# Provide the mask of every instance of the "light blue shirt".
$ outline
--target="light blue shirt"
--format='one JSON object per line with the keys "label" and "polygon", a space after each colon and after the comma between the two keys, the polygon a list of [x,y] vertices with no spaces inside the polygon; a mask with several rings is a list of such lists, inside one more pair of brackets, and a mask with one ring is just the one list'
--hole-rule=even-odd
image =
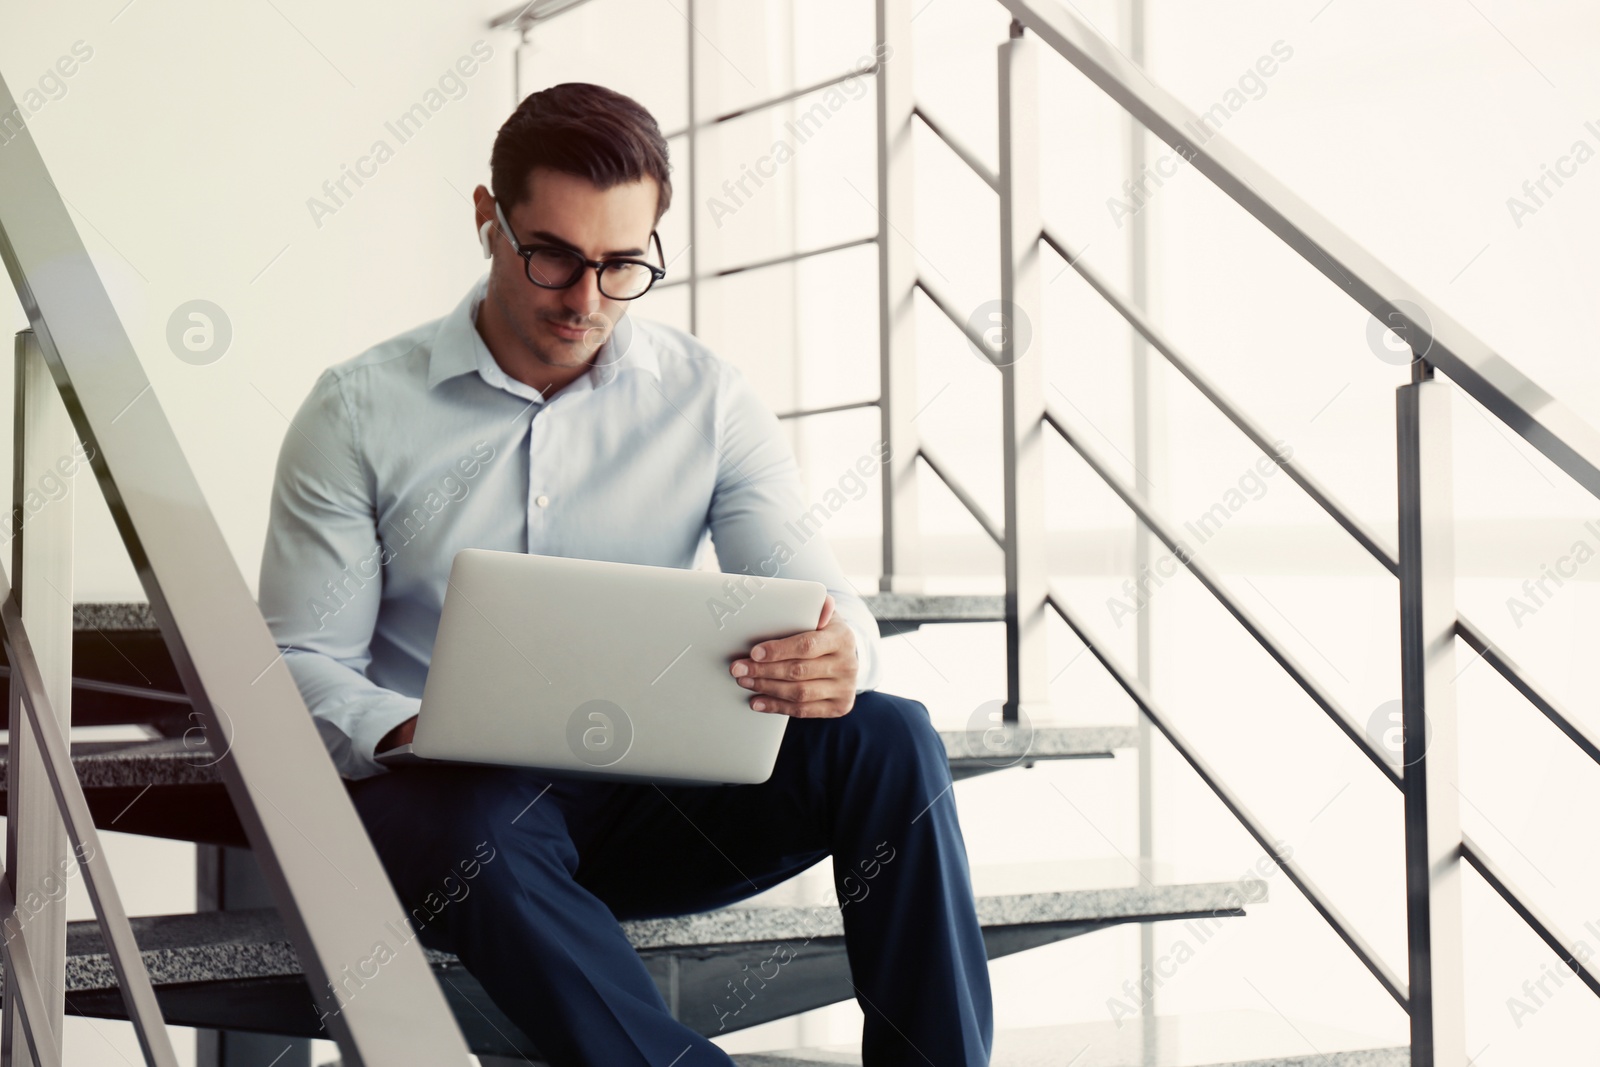
{"label": "light blue shirt", "polygon": [[866,493],[866,481],[882,468],[878,451],[815,500],[807,500],[796,462],[777,418],[762,404],[742,372],[681,330],[627,314],[584,374],[548,398],[502,372],[474,325],[488,282],[485,274],[452,312],[324,371],[293,419],[278,460],[259,586],[259,605],[341,774],[354,779],[386,772],[372,757],[377,744],[392,728],[418,712],[453,556],[469,547],[685,568],[697,566],[709,539],[721,570],[821,581],[857,638],[858,692],[876,687],[880,659],[875,619],[845,577],[820,531],[831,515]]}

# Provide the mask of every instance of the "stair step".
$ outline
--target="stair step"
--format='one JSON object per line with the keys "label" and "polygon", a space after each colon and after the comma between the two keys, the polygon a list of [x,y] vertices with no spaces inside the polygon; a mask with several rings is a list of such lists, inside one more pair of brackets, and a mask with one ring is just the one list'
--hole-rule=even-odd
{"label": "stair step", "polygon": [[[1004,619],[1004,599],[1003,595],[874,593],[863,595],[862,599],[880,622],[912,623],[997,621]],[[86,602],[75,605],[75,629],[81,631],[114,633],[143,631],[158,632],[158,626],[147,602]]]}
{"label": "stair step", "polygon": [[881,635],[888,636],[914,631],[927,624],[1000,621],[1004,619],[1004,597],[999,595],[878,593],[862,597],[878,621]]}
{"label": "stair step", "polygon": [[[746,904],[695,915],[623,922],[623,927],[681,1020],[706,1034],[727,1033],[853,997],[839,908]],[[325,1038],[295,953],[274,908],[133,918],[134,931],[169,1024]],[[1239,902],[1265,900],[1265,883],[1248,881],[1089,889],[979,896],[977,908],[991,959],[1123,923],[1244,914]],[[474,1051],[500,1055],[526,1054],[532,1048],[452,954],[424,949]],[[126,1018],[96,922],[69,923],[66,979],[70,1013],[103,1018]],[[772,959],[780,944],[789,946],[784,983],[774,982],[748,1003],[731,999],[726,985]],[[410,932],[396,929],[387,940],[392,949],[405,942]]]}
{"label": "stair step", "polygon": [[[102,829],[201,843],[247,847],[246,838],[229,801],[218,768],[218,759],[197,730],[187,735],[143,741],[82,741],[72,744],[72,758],[97,825]],[[1006,739],[990,732],[957,730],[940,732],[951,761],[952,776],[959,779],[1040,761],[1111,757],[1116,749],[1133,747],[1138,739],[1132,726],[1039,727],[1023,738]],[[0,744],[0,769],[4,768],[9,749]],[[4,778],[0,774],[0,808],[5,805]]]}
{"label": "stair step", "polygon": [[[1402,1047],[1380,1047],[1369,1037],[1319,1024],[1292,1022],[1275,1012],[1242,1010],[1174,1016],[1133,1016],[1098,1022],[997,1031],[990,1067],[1197,1067],[1410,1067],[1410,1050]],[[734,1055],[738,1067],[858,1067],[862,1063],[857,1047],[837,1046]]]}
{"label": "stair step", "polygon": [[[74,723],[80,726],[139,723],[156,726],[161,733],[174,736],[195,725],[190,704],[147,602],[86,602],[75,604],[73,656],[74,670]],[[989,595],[943,595],[878,593],[863,597],[879,621],[880,633],[889,636],[910,631],[930,623],[996,621],[1004,618],[1004,597]],[[9,682],[9,667],[0,649],[0,690]]]}

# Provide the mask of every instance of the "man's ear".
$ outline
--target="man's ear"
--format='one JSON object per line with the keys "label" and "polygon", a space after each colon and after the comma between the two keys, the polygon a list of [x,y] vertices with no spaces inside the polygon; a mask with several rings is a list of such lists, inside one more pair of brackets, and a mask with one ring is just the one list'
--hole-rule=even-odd
{"label": "man's ear", "polygon": [[485,222],[480,228],[479,232],[480,242],[485,259],[492,259],[492,250],[490,238],[490,231],[494,224],[492,219]]}

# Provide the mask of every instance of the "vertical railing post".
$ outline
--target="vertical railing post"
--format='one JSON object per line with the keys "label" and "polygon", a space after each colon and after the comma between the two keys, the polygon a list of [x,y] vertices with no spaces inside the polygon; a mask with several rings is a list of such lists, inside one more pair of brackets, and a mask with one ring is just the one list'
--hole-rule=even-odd
{"label": "vertical railing post", "polygon": [[[85,457],[77,451],[74,430],[32,330],[23,330],[16,337],[14,379],[13,487],[9,526],[11,583],[34,647],[49,698],[66,735],[70,728],[73,615],[73,474],[89,475]],[[23,929],[34,972],[46,996],[46,1019],[30,1019],[40,1056],[36,1067],[59,1065],[64,1011],[66,936],[65,891],[68,872],[76,872],[76,863],[35,741],[22,716],[20,681],[14,671],[9,686],[9,737],[6,869],[17,911],[14,921]],[[5,992],[3,1030],[0,1041],[7,1063],[30,1062],[26,1045],[20,1038],[21,1014],[9,983]],[[14,936],[9,924],[3,936]]]}
{"label": "vertical railing post", "polygon": [[876,79],[878,254],[878,314],[880,369],[880,439],[887,449],[882,484],[882,548],[880,592],[922,592],[917,512],[918,442],[913,420],[918,410],[913,289],[917,276],[913,203],[913,159],[912,0],[876,0]]}
{"label": "vertical railing post", "polygon": [[1462,1067],[1466,1066],[1462,937],[1461,842],[1456,715],[1453,692],[1455,623],[1450,384],[1434,379],[1431,365],[1418,358],[1413,364],[1413,383],[1399,388],[1397,397],[1403,758],[1409,983],[1413,1067]]}
{"label": "vertical railing post", "polygon": [[1002,330],[998,356],[1002,378],[1002,408],[1007,657],[1007,697],[1003,713],[1006,724],[1042,718],[1048,701],[1043,449],[1044,388],[1040,270],[1042,222],[1039,185],[1038,66],[1036,43],[1024,37],[1020,22],[1012,22],[1010,39],[999,46],[999,166],[1001,302]]}
{"label": "vertical railing post", "polygon": [[[1155,506],[1153,472],[1160,454],[1157,443],[1161,404],[1152,373],[1155,357],[1141,333],[1130,331],[1134,473],[1136,489]],[[1147,716],[1137,715],[1137,831],[1141,872],[1146,879],[1154,879],[1154,730]],[[1128,219],[1129,298],[1135,308],[1148,314],[1149,270],[1149,212],[1138,210]],[[1140,923],[1139,980],[1141,1014],[1150,1048],[1154,1045],[1156,1008],[1155,967],[1155,923]],[[1154,603],[1148,598],[1135,616],[1136,668],[1138,680],[1153,693]],[[1126,117],[1128,133],[1128,171],[1137,187],[1146,171],[1146,132],[1143,123],[1131,114]],[[1127,0],[1128,57],[1142,67],[1145,61],[1145,0]],[[1147,525],[1134,522],[1134,584],[1144,581],[1156,559],[1157,543]]]}

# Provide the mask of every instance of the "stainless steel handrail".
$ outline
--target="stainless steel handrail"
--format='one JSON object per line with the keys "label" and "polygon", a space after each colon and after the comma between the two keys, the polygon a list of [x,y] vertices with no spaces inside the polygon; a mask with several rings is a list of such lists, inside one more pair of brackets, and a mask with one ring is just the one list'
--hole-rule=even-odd
{"label": "stainless steel handrail", "polygon": [[[1201,129],[1194,116],[1090,28],[1058,7],[1045,14],[1025,0],[1001,0],[1018,25],[1031,29],[1142,124],[1174,148],[1247,211],[1383,323],[1405,322],[1413,357],[1414,382],[1426,382],[1435,366],[1591,493],[1600,497],[1600,435],[1220,137],[1191,142],[1186,130]],[[1448,887],[1448,875],[1429,866],[1447,853],[1429,846],[1421,798],[1383,761],[1386,776],[1407,794],[1408,907],[1413,924],[1428,913],[1430,893],[1448,908],[1457,890]],[[1041,234],[1132,326],[1269,455],[1278,455],[1264,433],[1182,360],[1131,305],[1115,297],[1058,238]],[[1450,631],[1470,644],[1592,759],[1598,754],[1594,740],[1452,607]],[[1477,869],[1505,900],[1598,994],[1600,988],[1561,934],[1501,875],[1456,824],[1441,822],[1441,828],[1458,835],[1460,857]],[[1417,575],[1307,475],[1292,466],[1284,466],[1301,488],[1402,582],[1403,609],[1420,612],[1429,596]],[[1459,1004],[1445,1004],[1442,1024],[1430,994],[1412,1006],[1414,1049],[1431,1058],[1442,1040],[1458,1051],[1461,1038]],[[1441,946],[1459,960],[1459,944],[1439,946],[1412,928],[1412,961],[1457,984],[1451,998],[1459,1000],[1459,978],[1427,960]],[[1369,756],[1376,755],[1370,742],[1337,716],[1336,720]],[[1406,698],[1407,727],[1421,727],[1422,706]],[[1411,410],[1411,448],[1416,449],[1416,398],[1407,405],[1403,388],[1401,414]],[[1116,479],[1080,446],[1077,451],[1116,490]],[[1416,529],[1417,485],[1401,491]],[[1135,493],[1118,493],[1150,526],[1150,518]],[[1060,418],[1046,417],[1075,445]],[[1412,631],[1411,641],[1433,640],[1431,633]],[[1190,562],[1170,538],[1164,538],[1185,564]],[[1232,603],[1218,587],[1210,589],[1228,607]],[[1413,452],[1407,461],[1415,484],[1416,456]],[[1449,745],[1454,745],[1453,711],[1449,713]],[[1436,425],[1430,447],[1442,447]],[[1447,572],[1425,580],[1449,582]]]}
{"label": "stainless steel handrail", "polygon": [[1404,322],[1411,347],[1592,494],[1600,497],[1600,433],[1567,408],[1243,153],[1219,135],[1200,141],[1190,131],[1201,128],[1194,113],[1150,78],[1093,29],[1061,7],[1028,0],[997,0],[1020,22],[1209,179],[1253,217],[1383,323]]}
{"label": "stainless steel handrail", "polygon": [[[1440,315],[1444,330],[1413,330],[1409,336],[1418,365],[1429,366],[1437,362],[1490,411],[1510,423],[1570,475],[1594,492],[1591,459],[1600,453],[1590,446],[1571,448],[1551,437],[1552,428],[1573,430],[1581,440],[1589,431],[1497,357],[1473,358],[1487,352],[1467,331]],[[1179,353],[1140,311],[1108,285],[1064,241],[1044,228],[1039,237],[1068,263],[1147,342],[1299,485],[1301,489],[1392,575],[1402,576],[1401,561],[1384,540],[1347,510],[1307,472],[1280,453],[1263,430]],[[1179,542],[1136,492],[1125,486],[1069,431],[1064,420],[1046,408],[1045,423],[1052,425],[1139,518],[1240,622],[1396,786],[1404,789],[1404,778],[1346,714],[1271,638],[1205,568],[1180,548]],[[1600,759],[1600,744],[1551,697],[1518,670],[1481,631],[1457,613],[1453,632],[1484,658],[1591,758]],[[1489,866],[1490,862],[1463,834],[1460,855],[1480,871],[1505,901],[1599,993],[1588,971],[1579,964],[1567,941],[1504,877]],[[919,111],[920,116],[958,158],[999,192],[1004,192],[973,153]],[[917,285],[981,353],[990,351],[944,297],[923,278]],[[964,489],[936,464],[929,463],[954,494],[1004,548],[1003,533],[995,528]],[[1317,908],[1347,943],[1357,936],[1336,913]],[[1366,302],[1366,307],[1385,321],[1394,321],[1395,301]],[[1514,398],[1508,394],[1494,395],[1495,385],[1514,387],[1517,396],[1533,398],[1530,405],[1508,412]],[[1369,276],[1397,282],[1375,261],[1368,258]],[[1081,43],[1106,44],[1085,28],[1079,26]],[[1314,242],[1297,244],[1275,226],[1279,235],[1304,255]],[[1418,295],[1405,289],[1386,289],[1397,301]],[[1373,970],[1393,995],[1399,989],[1380,969]],[[1327,231],[1350,249],[1359,250],[1330,227]],[[1227,189],[1226,179],[1202,167],[1215,182]],[[1115,93],[1111,93],[1142,121],[1145,117]],[[1425,1041],[1432,1043],[1434,1020],[1429,1017]],[[1374,959],[1351,943],[1370,969]],[[1434,347],[1442,339],[1456,348],[1441,352]],[[1231,151],[1223,144],[1217,145],[1219,159]],[[1096,54],[1105,59],[1113,51],[1101,46]],[[1115,669],[1119,682],[1131,681],[1125,672]],[[1434,1005],[1426,1003],[1419,1009],[1431,1017]],[[1426,308],[1416,317],[1435,320]],[[1324,256],[1326,245],[1316,245],[1313,250]],[[1006,4],[1014,13],[1022,5]],[[1077,57],[1066,56],[1082,69]],[[1065,605],[1053,602],[1059,613]],[[1271,226],[1273,220],[1256,215]],[[1013,25],[1014,38],[1021,20]],[[1085,632],[1079,634],[1093,647]],[[1412,1010],[1402,995],[1401,1004]],[[1246,818],[1240,820],[1255,832]]]}
{"label": "stainless steel handrail", "polygon": [[[1082,261],[1082,257],[1073,255],[1069,244],[1046,228],[1042,235],[1043,241],[1064,258],[1092,289],[1207,400],[1300,487],[1306,495],[1392,575],[1398,576],[1400,568],[1397,554],[1380,535],[1338,502],[1305,468],[1277,450],[1270,435],[1177,350],[1176,346],[1137,308]],[[1464,642],[1482,657],[1556,726],[1593,759],[1600,763],[1600,742],[1559,705],[1557,701],[1520,672],[1510,659],[1489,640],[1484,631],[1461,614],[1457,631]]]}

